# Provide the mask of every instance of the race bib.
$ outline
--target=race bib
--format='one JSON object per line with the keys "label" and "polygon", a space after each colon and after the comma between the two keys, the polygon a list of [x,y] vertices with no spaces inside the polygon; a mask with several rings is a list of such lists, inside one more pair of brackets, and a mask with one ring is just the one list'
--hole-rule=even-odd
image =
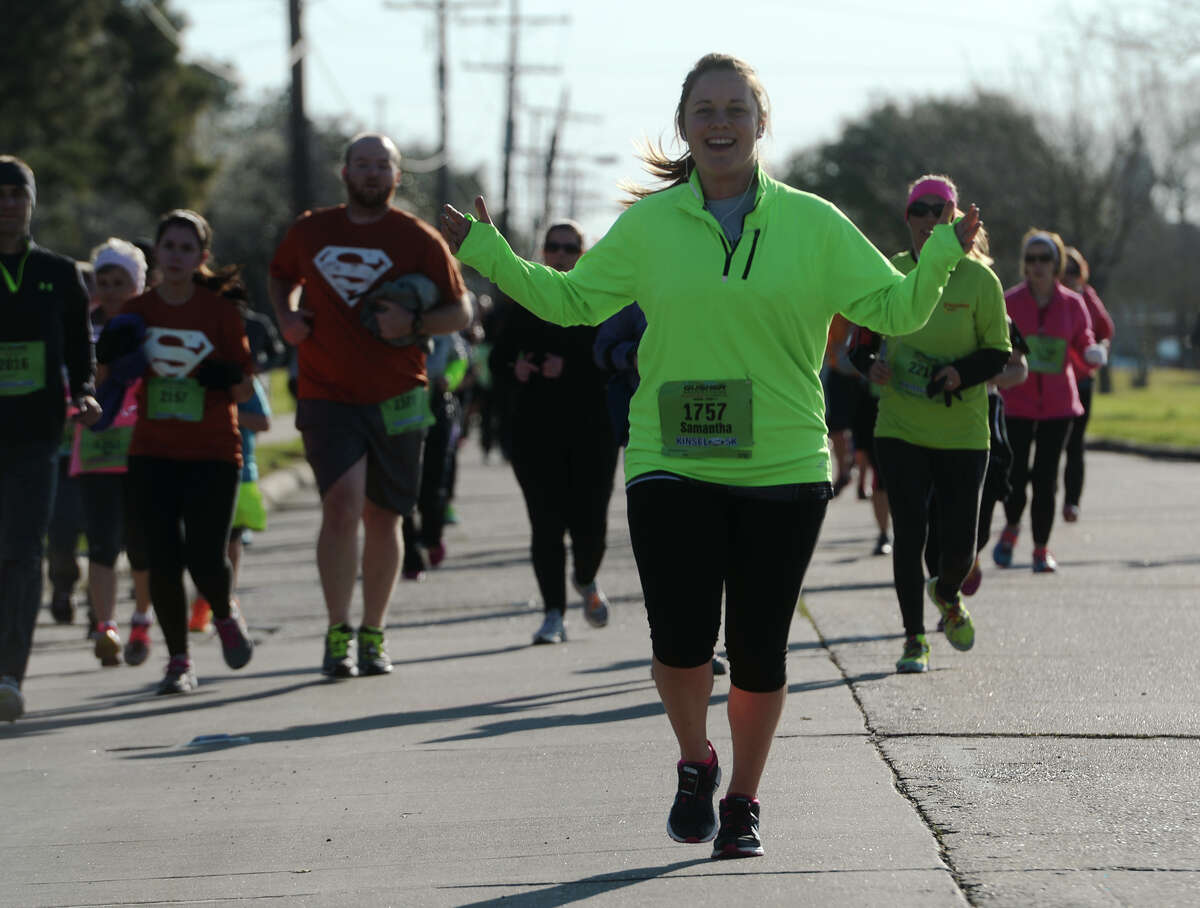
{"label": "race bib", "polygon": [[111,427],[101,432],[92,432],[87,430],[81,431],[78,453],[78,472],[93,472],[119,470],[126,467],[128,454],[132,440],[133,426]]}
{"label": "race bib", "polygon": [[147,386],[147,417],[152,420],[174,419],[189,422],[199,422],[203,417],[205,398],[205,390],[195,379],[179,378],[151,377]]}
{"label": "race bib", "polygon": [[26,342],[8,342],[0,343],[0,396],[21,396],[41,390],[45,387],[45,346],[43,341],[28,341]]}
{"label": "race bib", "polygon": [[385,430],[388,435],[396,435],[425,428],[435,422],[429,403],[427,387],[421,386],[383,402],[379,405],[383,419]]}
{"label": "race bib", "polygon": [[752,382],[747,380],[667,382],[659,388],[658,400],[664,456],[751,458],[753,443],[752,402]]}
{"label": "race bib", "polygon": [[895,344],[890,352],[890,366],[892,373],[891,386],[899,392],[924,399],[928,397],[926,391],[928,384],[944,364],[939,361],[904,344]]}
{"label": "race bib", "polygon": [[1039,335],[1027,335],[1025,339],[1029,349],[1029,353],[1027,357],[1028,367],[1031,372],[1047,374],[1056,374],[1062,372],[1065,362],[1067,342],[1065,338]]}

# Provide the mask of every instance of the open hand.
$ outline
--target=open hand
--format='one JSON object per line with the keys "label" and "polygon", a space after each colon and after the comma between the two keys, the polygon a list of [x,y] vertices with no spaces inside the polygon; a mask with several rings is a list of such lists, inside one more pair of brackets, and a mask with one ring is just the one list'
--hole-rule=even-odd
{"label": "open hand", "polygon": [[564,366],[564,360],[562,356],[548,353],[544,356],[542,368],[543,377],[550,379],[558,379],[562,374]]}
{"label": "open hand", "polygon": [[[464,215],[447,202],[443,207],[440,223],[440,230],[452,253],[457,254],[470,229],[470,222]],[[485,223],[492,224],[483,196],[477,196],[474,201],[477,219]]]}
{"label": "open hand", "polygon": [[[974,244],[976,237],[983,224],[978,207],[972,203],[963,217],[953,225],[958,239],[964,251],[970,251]],[[950,224],[955,216],[955,209],[953,205],[946,205],[938,222]]]}

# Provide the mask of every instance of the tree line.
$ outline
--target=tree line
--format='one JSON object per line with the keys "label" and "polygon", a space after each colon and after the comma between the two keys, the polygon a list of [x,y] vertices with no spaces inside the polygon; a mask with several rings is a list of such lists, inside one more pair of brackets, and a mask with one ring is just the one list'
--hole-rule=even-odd
{"label": "tree line", "polygon": [[[1122,67],[1116,89],[1126,116],[1103,125],[1081,108],[1054,115],[1009,93],[979,90],[964,96],[881,102],[848,121],[836,139],[793,153],[779,177],[837,203],[886,254],[906,247],[902,210],[906,184],[926,171],[950,174],[966,200],[977,201],[984,213],[997,273],[1006,286],[1018,282],[1019,237],[1032,225],[1057,230],[1091,261],[1094,282],[1119,321],[1118,352],[1138,355],[1162,333],[1186,336],[1195,322],[1200,274],[1190,188],[1200,164],[1200,112],[1189,66],[1200,56],[1194,36],[1200,33],[1200,1],[1174,0],[1138,31],[1124,26],[1118,8],[1091,37],[1095,46],[1107,47]],[[146,239],[160,213],[174,207],[196,207],[214,223],[216,259],[243,264],[253,294],[265,301],[266,267],[275,246],[294,216],[288,197],[287,97],[248,101],[219,72],[182,61],[178,46],[145,9],[146,4],[115,0],[43,0],[6,6],[7,45],[0,105],[0,150],[29,160],[40,182],[34,229],[41,241],[79,258],[110,234]],[[337,170],[353,124],[327,117],[312,124],[312,183],[318,204],[334,204],[342,197]],[[428,220],[437,214],[434,174],[404,174],[400,204]],[[451,172],[455,198],[471,198],[482,189],[478,173]],[[154,0],[154,9],[176,30],[187,24],[167,0]],[[402,151],[423,159],[431,149],[403,146]]]}

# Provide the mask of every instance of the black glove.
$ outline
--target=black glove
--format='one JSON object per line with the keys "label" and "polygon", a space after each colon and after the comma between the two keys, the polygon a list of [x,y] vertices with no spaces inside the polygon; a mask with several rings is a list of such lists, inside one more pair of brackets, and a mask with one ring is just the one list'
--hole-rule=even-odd
{"label": "black glove", "polygon": [[927,384],[926,393],[929,398],[934,398],[940,393],[944,394],[945,404],[949,408],[952,404],[952,397],[962,401],[961,389],[957,389],[952,392],[944,390],[946,378],[943,376],[932,380]]}
{"label": "black glove", "polygon": [[243,368],[239,364],[228,361],[210,358],[203,361],[197,368],[193,376],[197,382],[207,389],[218,390],[225,390],[242,381],[244,376]]}

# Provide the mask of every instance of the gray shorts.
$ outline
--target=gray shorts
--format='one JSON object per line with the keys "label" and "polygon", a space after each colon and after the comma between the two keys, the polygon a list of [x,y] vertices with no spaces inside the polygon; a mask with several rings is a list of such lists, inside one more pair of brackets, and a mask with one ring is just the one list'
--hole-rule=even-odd
{"label": "gray shorts", "polygon": [[424,429],[393,435],[387,434],[379,405],[362,405],[315,399],[302,399],[297,404],[296,427],[300,430],[307,459],[314,472],[321,496],[365,455],[367,459],[366,496],[376,506],[404,515],[413,509],[418,497]]}

